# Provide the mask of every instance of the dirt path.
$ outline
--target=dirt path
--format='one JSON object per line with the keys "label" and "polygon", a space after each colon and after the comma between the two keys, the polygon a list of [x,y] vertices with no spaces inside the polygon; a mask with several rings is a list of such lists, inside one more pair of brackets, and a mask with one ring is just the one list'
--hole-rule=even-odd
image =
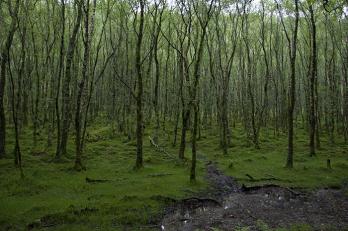
{"label": "dirt path", "polygon": [[268,226],[269,228],[288,227],[295,224],[306,224],[311,226],[315,230],[348,230],[348,198],[341,190],[325,189],[320,190],[310,193],[303,193],[273,185],[262,187],[245,188],[240,186],[233,178],[225,175],[216,168],[214,164],[209,163],[207,166],[207,177],[214,189],[211,193],[207,193],[206,197],[210,198],[214,198],[220,203],[213,203],[209,200],[199,198],[195,200],[186,202],[176,206],[173,210],[165,216],[162,222],[162,230],[174,231],[181,230],[185,231],[198,230],[234,230],[240,227],[248,226],[250,230],[261,230],[261,226]]}

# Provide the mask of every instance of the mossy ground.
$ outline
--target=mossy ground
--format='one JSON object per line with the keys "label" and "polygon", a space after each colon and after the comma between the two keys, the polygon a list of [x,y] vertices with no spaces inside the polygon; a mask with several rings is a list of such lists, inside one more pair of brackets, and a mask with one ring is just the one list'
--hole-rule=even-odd
{"label": "mossy ground", "polygon": [[[232,141],[233,145],[229,150],[229,155],[223,156],[219,146],[219,138],[216,130],[207,129],[202,131],[202,136],[198,143],[198,153],[197,182],[193,183],[189,182],[189,161],[182,162],[168,158],[153,148],[147,137],[152,133],[148,128],[144,137],[144,168],[137,171],[133,170],[135,159],[135,142],[113,132],[109,125],[98,123],[90,128],[83,159],[87,170],[79,172],[73,170],[73,159],[74,151],[73,138],[69,140],[68,155],[61,163],[51,162],[54,155],[54,147],[45,150],[47,134],[41,133],[37,147],[33,148],[31,130],[22,129],[21,141],[23,158],[23,166],[25,178],[21,179],[18,169],[14,168],[12,156],[8,154],[7,159],[0,159],[0,229],[20,230],[39,219],[52,230],[123,230],[127,228],[131,230],[152,230],[154,225],[160,218],[165,205],[164,197],[182,198],[206,189],[208,185],[204,179],[204,160],[214,160],[226,174],[236,177],[244,184],[274,183],[288,186],[305,188],[338,187],[348,178],[348,145],[338,136],[336,145],[330,147],[324,134],[322,138],[322,147],[318,152],[316,157],[308,157],[307,133],[302,129],[296,129],[294,170],[284,169],[286,154],[286,134],[274,137],[272,130],[263,129],[261,136],[261,149],[255,149],[246,139],[242,128],[238,126],[232,129],[233,134]],[[160,143],[170,153],[176,155],[178,147],[171,147],[172,128],[160,135]],[[246,173],[257,179],[271,176],[281,179],[281,181],[249,182]],[[11,150],[14,144],[12,129],[9,129],[7,150]],[[106,182],[94,183],[87,183],[85,178],[107,180]],[[326,169],[326,160],[329,155],[332,162],[332,170]],[[190,158],[191,152],[188,144],[186,156]]]}
{"label": "mossy ground", "polygon": [[[285,168],[287,153],[287,134],[282,134],[276,137],[272,130],[263,129],[260,139],[260,149],[255,149],[253,145],[244,137],[242,128],[238,127],[232,130],[232,146],[229,150],[228,155],[224,156],[218,148],[217,150],[218,137],[212,133],[207,132],[205,138],[200,144],[199,149],[211,159],[217,160],[220,168],[227,174],[236,177],[241,182],[247,185],[267,183],[272,183],[285,186],[311,189],[327,187],[340,187],[344,182],[348,183],[348,144],[344,143],[343,137],[336,137],[336,141],[335,145],[331,145],[328,141],[328,137],[324,134],[321,135],[321,146],[317,151],[315,157],[310,157],[308,143],[308,135],[305,129],[300,128],[296,129],[294,145],[294,169],[289,169]],[[251,182],[245,174],[248,174],[256,179],[267,178],[277,178],[280,180]],[[331,160],[332,170],[327,169],[327,161],[328,157]]]}

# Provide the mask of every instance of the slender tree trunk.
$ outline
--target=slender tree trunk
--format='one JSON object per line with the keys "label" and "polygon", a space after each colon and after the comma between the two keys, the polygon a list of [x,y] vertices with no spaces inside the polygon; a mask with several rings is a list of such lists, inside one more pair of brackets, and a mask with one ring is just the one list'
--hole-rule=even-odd
{"label": "slender tree trunk", "polygon": [[180,106],[178,101],[177,106],[177,107],[175,119],[174,132],[174,136],[172,146],[175,147],[176,145],[177,140],[178,126],[180,115]]}
{"label": "slender tree trunk", "polygon": [[145,2],[144,0],[140,0],[139,2],[140,6],[140,17],[138,34],[137,39],[136,54],[135,61],[137,77],[137,93],[136,104],[137,108],[136,110],[137,114],[137,118],[136,137],[137,142],[136,159],[135,168],[138,169],[143,167],[143,111],[142,107],[143,95],[143,82],[141,66],[141,52],[143,36],[144,26],[144,14]]}
{"label": "slender tree trunk", "polygon": [[61,0],[61,33],[60,42],[59,63],[59,67],[57,79],[57,86],[55,98],[55,108],[56,114],[57,132],[57,136],[56,153],[55,158],[60,160],[61,156],[61,151],[60,147],[61,143],[61,119],[60,115],[59,98],[61,83],[62,75],[64,64],[64,47],[65,27],[65,0]]}
{"label": "slender tree trunk", "polygon": [[[37,139],[39,123],[39,114],[40,94],[41,89],[40,88],[40,81],[41,83],[39,68],[38,52],[37,50],[35,37],[33,32],[34,28],[32,26],[31,31],[32,29],[31,37],[32,35],[32,40],[34,56],[36,79],[36,92],[35,99],[33,103],[32,117],[33,125],[33,142],[34,148],[36,147],[37,143]],[[27,104],[27,102],[23,103],[26,104]]]}
{"label": "slender tree trunk", "polygon": [[[23,178],[24,176],[22,166],[22,158],[19,139],[19,132],[18,117],[18,113],[20,101],[21,81],[22,73],[19,73],[18,80],[18,85],[17,94],[15,94],[15,85],[11,70],[10,71],[10,76],[12,92],[11,104],[12,110],[12,118],[14,126],[15,134],[14,158],[14,162],[15,166],[19,168],[21,177]],[[22,62],[19,72],[22,72],[24,67],[24,61],[22,58],[21,62]]]}
{"label": "slender tree trunk", "polygon": [[22,168],[22,158],[20,146],[19,135],[19,114],[21,102],[21,97],[23,78],[25,69],[26,59],[26,46],[27,26],[28,25],[24,24],[20,34],[20,38],[21,50],[19,62],[18,66],[19,66],[17,73],[17,91],[11,68],[10,58],[8,56],[8,61],[10,77],[12,94],[11,100],[12,112],[12,117],[14,126],[15,134],[14,159],[15,166],[19,168],[22,179],[24,176]]}
{"label": "slender tree trunk", "polygon": [[71,109],[71,104],[70,87],[72,72],[72,65],[74,57],[77,37],[79,30],[82,18],[82,1],[75,0],[77,1],[77,16],[71,36],[69,40],[68,50],[67,51],[66,62],[65,77],[62,88],[62,121],[61,134],[59,152],[58,156],[65,155],[67,154],[67,145],[69,129],[70,125]]}
{"label": "slender tree trunk", "polygon": [[[346,41],[345,50],[345,56],[344,54],[342,58],[343,74],[344,85],[343,88],[343,96],[344,102],[343,106],[344,118],[344,132],[343,130],[344,135],[344,139],[347,144],[348,142],[348,44]],[[346,38],[348,38],[348,33],[346,33]]]}
{"label": "slender tree trunk", "polygon": [[311,30],[311,45],[310,66],[310,82],[309,80],[310,88],[310,94],[309,92],[310,100],[310,110],[309,114],[310,128],[310,156],[314,156],[316,155],[315,150],[315,137],[317,125],[316,124],[317,120],[316,115],[316,102],[315,85],[317,81],[316,79],[317,77],[317,58],[316,37],[316,28],[314,16],[313,7],[314,6],[310,5],[309,10],[310,14]]}
{"label": "slender tree trunk", "polygon": [[14,35],[17,29],[17,23],[16,18],[18,14],[20,0],[16,0],[16,3],[13,10],[13,15],[11,15],[11,22],[10,27],[5,44],[5,46],[1,52],[0,61],[0,158],[3,158],[5,156],[6,152],[5,146],[6,142],[6,121],[4,105],[4,99],[6,80],[6,68],[7,64],[9,61],[9,54],[12,44]]}
{"label": "slender tree trunk", "polygon": [[[157,17],[154,18],[156,24],[158,24],[155,31],[154,40],[154,51],[155,71],[155,79],[154,96],[154,100],[153,102],[154,106],[156,123],[155,128],[154,140],[157,144],[160,126],[159,104],[159,87],[160,69],[160,65],[158,57],[158,42],[159,36],[161,29],[162,19],[163,9],[162,9],[159,16],[159,22],[157,23]],[[156,11],[158,10],[157,8]]]}
{"label": "slender tree trunk", "polygon": [[190,180],[193,181],[196,179],[196,172],[195,174],[196,166],[196,152],[197,146],[196,142],[197,138],[198,122],[198,112],[199,102],[197,94],[200,78],[200,69],[202,60],[203,50],[206,33],[206,29],[208,25],[209,21],[211,17],[212,5],[214,1],[215,0],[211,0],[209,8],[207,12],[207,17],[204,22],[200,19],[199,19],[202,32],[200,38],[199,37],[199,42],[197,54],[197,59],[195,63],[193,75],[194,75],[194,81],[192,89],[190,96],[191,97],[189,105],[190,107],[193,106],[194,110],[194,121],[192,139],[192,158],[191,169]]}
{"label": "slender tree trunk", "polygon": [[[187,70],[187,66],[183,57],[181,56],[179,59],[179,65],[180,85],[180,92],[182,108],[182,113],[181,111],[182,117],[182,122],[181,135],[179,151],[179,159],[184,159],[184,155],[186,146],[186,134],[189,127],[190,109],[190,107],[185,103],[184,92],[184,84],[185,74],[187,79],[188,79],[189,71]],[[180,50],[183,51],[183,49]]]}
{"label": "slender tree trunk", "polygon": [[[78,86],[77,99],[75,117],[75,130],[76,134],[75,141],[76,154],[75,161],[75,167],[74,165],[75,170],[79,171],[85,168],[82,163],[83,142],[82,131],[82,126],[84,125],[84,121],[88,118],[83,118],[82,109],[83,99],[83,95],[85,90],[85,86],[89,78],[90,71],[89,70],[90,52],[91,34],[92,32],[90,26],[90,2],[91,1],[87,0],[83,8],[84,8],[85,17],[84,18],[84,40],[83,38],[84,50],[83,62],[82,73],[82,78],[79,83]],[[96,1],[94,2],[94,10],[95,8]],[[93,24],[91,27],[93,28]]]}
{"label": "slender tree trunk", "polygon": [[192,142],[192,154],[191,167],[190,176],[190,180],[193,181],[196,179],[196,154],[197,150],[196,145],[197,139],[198,121],[198,105],[195,104],[194,107],[194,120],[193,125]]}
{"label": "slender tree trunk", "polygon": [[286,163],[286,167],[289,168],[293,168],[293,145],[294,129],[293,125],[294,123],[293,119],[294,115],[295,102],[296,76],[296,59],[297,43],[297,39],[299,19],[299,4],[298,0],[294,0],[295,4],[295,25],[292,37],[292,41],[291,42],[288,38],[289,45],[290,67],[291,74],[290,75],[289,91],[288,102],[288,154]]}
{"label": "slender tree trunk", "polygon": [[181,138],[179,152],[179,157],[180,159],[184,159],[184,156],[186,144],[186,133],[189,128],[190,108],[183,107],[182,112],[182,123]]}

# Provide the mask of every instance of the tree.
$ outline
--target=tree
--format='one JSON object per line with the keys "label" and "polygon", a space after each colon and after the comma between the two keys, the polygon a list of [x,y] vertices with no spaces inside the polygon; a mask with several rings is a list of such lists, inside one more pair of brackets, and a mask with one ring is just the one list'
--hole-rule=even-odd
{"label": "tree", "polygon": [[[209,56],[210,72],[213,79],[217,94],[217,102],[219,113],[218,112],[220,131],[220,142],[224,155],[228,153],[228,148],[231,143],[231,135],[229,119],[229,106],[230,84],[231,73],[237,46],[237,42],[239,30],[238,25],[240,14],[238,13],[230,13],[227,18],[220,15],[224,6],[220,4],[219,9],[216,13],[214,18],[215,24],[215,32],[216,36],[212,33],[213,38],[215,38],[215,41],[211,41],[212,45],[207,44]],[[228,21],[233,25],[232,31],[228,31]],[[216,51],[211,48],[213,47],[217,47]],[[226,41],[231,41],[232,44],[230,44]],[[227,49],[230,45],[231,49]],[[214,56],[213,52],[216,53]]]}
{"label": "tree", "polygon": [[83,118],[82,109],[82,105],[85,101],[86,96],[85,91],[85,86],[90,76],[90,52],[91,42],[94,26],[95,9],[96,5],[96,0],[93,1],[93,5],[91,10],[90,2],[91,1],[87,0],[87,2],[83,3],[84,17],[84,34],[83,41],[84,49],[83,62],[82,73],[82,77],[78,84],[78,90],[76,100],[75,125],[75,139],[76,153],[75,164],[74,168],[79,171],[85,168],[82,163],[82,159],[81,159],[83,147],[82,130],[82,126],[86,118]]}
{"label": "tree", "polygon": [[[158,140],[158,135],[160,127],[160,123],[159,104],[159,83],[161,71],[160,68],[160,64],[158,54],[158,47],[159,37],[161,29],[162,23],[162,18],[164,10],[165,9],[163,3],[159,3],[155,2],[155,8],[154,21],[153,23],[157,26],[154,26],[155,30],[154,32],[153,45],[154,54],[155,68],[155,77],[154,96],[153,103],[155,114],[155,118],[156,120],[155,125],[154,140],[157,144]],[[159,4],[162,4],[162,8],[160,10],[159,8]],[[159,17],[158,19],[156,18]]]}
{"label": "tree", "polygon": [[15,33],[17,29],[17,19],[20,6],[20,1],[16,0],[14,7],[11,0],[7,1],[9,13],[11,18],[11,21],[5,44],[1,51],[0,62],[0,158],[4,157],[6,153],[5,145],[6,137],[6,120],[4,108],[4,97],[6,81],[6,68],[10,58],[9,55]]}
{"label": "tree", "polygon": [[59,99],[61,84],[62,75],[63,71],[64,63],[65,41],[65,1],[61,0],[61,18],[60,16],[61,22],[60,20],[61,28],[60,44],[59,57],[59,63],[57,81],[57,86],[55,98],[55,109],[57,125],[57,136],[56,153],[55,157],[58,161],[61,157],[61,147],[60,149],[61,141],[61,120],[59,103]]}
{"label": "tree", "polygon": [[288,45],[288,50],[290,62],[290,73],[288,93],[288,152],[286,164],[286,168],[293,168],[293,156],[294,124],[294,114],[295,102],[296,80],[296,63],[297,43],[297,39],[299,23],[299,0],[294,0],[295,8],[295,20],[292,34],[291,36],[286,28],[281,10],[279,4],[277,4],[284,32],[285,32]]}
{"label": "tree", "polygon": [[309,125],[310,123],[309,136],[310,156],[316,156],[315,149],[315,142],[316,130],[318,127],[316,123],[317,121],[316,114],[317,116],[316,109],[316,91],[317,85],[316,87],[317,79],[317,53],[316,30],[316,25],[314,13],[313,4],[310,4],[308,10],[309,10],[310,24],[310,51],[309,78],[309,107],[310,105],[309,114]]}
{"label": "tree", "polygon": [[79,30],[81,24],[82,16],[83,1],[79,0],[75,0],[74,4],[77,8],[77,16],[69,42],[66,57],[65,77],[63,82],[62,91],[62,118],[60,136],[60,143],[58,152],[56,155],[57,158],[59,158],[63,155],[64,157],[67,153],[67,145],[71,114],[71,105],[70,86],[72,74],[72,65],[75,53],[76,43]]}
{"label": "tree", "polygon": [[137,118],[136,135],[137,145],[135,169],[139,169],[143,167],[143,126],[144,128],[143,119],[143,84],[142,67],[141,52],[143,39],[144,27],[144,18],[145,4],[145,0],[139,0],[140,13],[139,11],[140,16],[138,29],[137,34],[136,53],[135,58],[135,62],[137,77],[137,85],[136,106]]}
{"label": "tree", "polygon": [[[17,84],[15,84],[15,81],[11,67],[11,62],[8,62],[9,68],[11,87],[11,94],[12,98],[11,100],[12,114],[12,118],[14,126],[15,134],[14,157],[15,166],[19,168],[22,179],[24,176],[22,168],[22,156],[20,147],[19,134],[19,113],[21,102],[21,95],[24,73],[25,75],[26,59],[26,50],[27,28],[27,23],[23,21],[22,27],[20,27],[19,39],[21,46],[20,58],[16,64],[20,68],[17,68]],[[23,16],[26,17],[28,16],[28,1],[23,3]],[[22,18],[19,17],[19,7],[15,17],[17,25],[21,25],[20,24]]]}
{"label": "tree", "polygon": [[[192,90],[190,96],[191,97],[189,105],[193,107],[194,113],[193,129],[192,138],[192,156],[190,180],[193,181],[195,180],[196,176],[196,144],[198,125],[199,100],[197,97],[197,92],[200,79],[200,71],[201,64],[206,33],[207,33],[207,27],[210,20],[212,16],[214,8],[213,5],[216,0],[211,0],[208,6],[204,3],[200,2],[196,5],[196,3],[193,3],[193,8],[195,12],[197,19],[199,22],[200,32],[200,36],[198,42],[198,47],[196,53],[196,58],[194,66],[194,77]],[[202,12],[198,11],[202,8]]]}

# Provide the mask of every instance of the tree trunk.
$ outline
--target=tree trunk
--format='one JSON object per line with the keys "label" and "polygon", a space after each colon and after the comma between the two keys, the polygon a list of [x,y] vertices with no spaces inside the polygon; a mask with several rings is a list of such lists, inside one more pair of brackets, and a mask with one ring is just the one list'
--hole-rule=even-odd
{"label": "tree trunk", "polygon": [[15,18],[18,14],[20,1],[18,0],[17,0],[15,5],[14,8],[14,13],[11,17],[11,23],[10,27],[5,44],[5,46],[1,52],[0,61],[0,158],[3,158],[5,156],[6,152],[5,146],[6,142],[6,121],[4,105],[4,97],[6,81],[6,66],[9,60],[9,55],[13,40],[14,35],[16,30],[17,30],[17,22]]}
{"label": "tree trunk", "polygon": [[[83,43],[84,45],[84,54],[83,58],[82,77],[78,85],[77,99],[76,103],[75,122],[75,130],[76,134],[75,141],[76,154],[75,159],[75,167],[74,165],[75,170],[79,171],[85,168],[82,163],[83,142],[82,131],[82,127],[85,123],[83,122],[88,118],[83,118],[82,109],[83,99],[83,94],[85,90],[85,86],[89,78],[90,71],[89,70],[90,52],[91,36],[91,32],[92,34],[91,27],[93,30],[93,25],[90,26],[90,0],[87,0],[84,7],[85,16],[84,25],[85,27]],[[94,10],[96,3],[94,0]]]}
{"label": "tree trunk", "polygon": [[[155,126],[154,138],[155,143],[158,143],[158,138],[160,126],[159,104],[159,87],[160,69],[160,65],[158,57],[158,42],[159,36],[161,29],[162,19],[163,9],[162,9],[159,16],[159,22],[157,23],[157,17],[154,18],[154,23],[158,24],[155,30],[154,41],[154,51],[155,71],[155,79],[154,96],[154,100],[153,102],[154,106],[156,123]],[[158,9],[158,5],[156,5],[156,16]]]}
{"label": "tree trunk", "polygon": [[190,109],[183,107],[182,112],[182,122],[181,139],[179,151],[179,157],[180,159],[184,159],[184,156],[186,144],[186,133],[189,127]]}
{"label": "tree trunk", "polygon": [[81,22],[82,18],[82,1],[77,2],[77,18],[75,22],[73,31],[71,36],[69,40],[68,50],[67,51],[66,62],[65,77],[62,88],[62,122],[60,143],[59,152],[57,156],[59,157],[67,154],[67,145],[69,129],[70,125],[71,109],[71,104],[70,87],[72,72],[72,65],[75,52],[76,43],[77,37]]}
{"label": "tree trunk", "polygon": [[57,132],[57,136],[56,153],[55,158],[60,160],[61,156],[61,151],[60,147],[61,143],[61,119],[60,115],[59,98],[61,82],[64,63],[64,47],[65,27],[65,1],[61,0],[61,27],[62,25],[61,32],[60,42],[59,63],[59,67],[57,79],[57,86],[55,98],[55,108],[56,114]]}
{"label": "tree trunk", "polygon": [[144,0],[140,0],[139,2],[140,6],[140,14],[139,29],[137,38],[136,55],[136,60],[135,60],[137,76],[137,95],[136,102],[137,110],[136,108],[137,116],[136,138],[137,142],[136,158],[135,169],[139,169],[143,167],[143,111],[142,107],[143,93],[143,83],[141,65],[141,50],[143,37],[144,23],[144,14],[145,2]]}
{"label": "tree trunk", "polygon": [[193,125],[192,142],[192,155],[190,175],[190,179],[191,181],[195,181],[196,177],[196,143],[197,139],[198,121],[198,106],[196,103],[194,106],[194,120]]}
{"label": "tree trunk", "polygon": [[315,85],[317,81],[316,79],[317,77],[317,58],[316,37],[316,28],[314,16],[313,7],[314,6],[310,5],[309,10],[310,14],[311,30],[311,45],[310,66],[310,82],[309,80],[310,88],[310,94],[309,92],[310,100],[310,110],[309,114],[310,130],[310,156],[314,156],[316,155],[315,150],[315,137],[317,125],[316,124],[317,120],[316,115],[316,110],[315,89]]}
{"label": "tree trunk", "polygon": [[289,48],[290,66],[290,72],[291,70],[290,77],[289,85],[288,108],[288,153],[287,157],[286,166],[288,168],[293,168],[293,148],[294,126],[293,127],[294,122],[293,120],[294,114],[295,103],[296,75],[296,61],[297,43],[297,39],[299,19],[299,4],[298,0],[294,0],[295,4],[295,23],[294,30],[292,36],[292,40],[288,37]]}

